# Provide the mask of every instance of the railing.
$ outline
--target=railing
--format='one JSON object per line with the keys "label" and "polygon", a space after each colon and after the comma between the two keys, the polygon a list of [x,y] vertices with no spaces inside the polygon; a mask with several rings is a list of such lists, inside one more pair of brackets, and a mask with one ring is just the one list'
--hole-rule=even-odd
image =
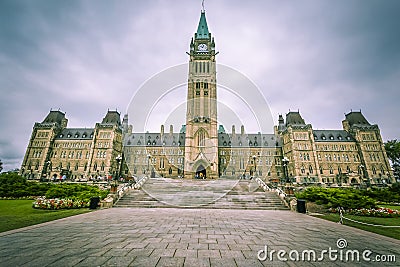
{"label": "railing", "polygon": [[145,176],[143,177],[137,181],[135,185],[132,187],[135,189],[140,189],[143,185],[149,178],[149,176]]}
{"label": "railing", "polygon": [[265,191],[270,191],[274,190],[272,189],[263,181],[258,177],[254,180],[259,184],[260,188],[261,186],[264,190]]}

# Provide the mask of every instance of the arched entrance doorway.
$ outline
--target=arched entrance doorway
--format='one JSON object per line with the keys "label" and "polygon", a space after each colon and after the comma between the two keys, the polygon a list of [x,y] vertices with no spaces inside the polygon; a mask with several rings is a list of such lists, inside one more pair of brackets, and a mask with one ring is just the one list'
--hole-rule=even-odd
{"label": "arched entrance doorway", "polygon": [[200,179],[206,179],[206,170],[203,165],[200,165],[197,169],[196,171],[195,178]]}

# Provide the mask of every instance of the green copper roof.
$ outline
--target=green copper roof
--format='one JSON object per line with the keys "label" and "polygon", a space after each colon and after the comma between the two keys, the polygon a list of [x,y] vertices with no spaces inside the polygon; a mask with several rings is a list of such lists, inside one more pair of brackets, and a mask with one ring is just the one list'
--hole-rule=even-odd
{"label": "green copper roof", "polygon": [[202,11],[197,31],[196,38],[197,39],[208,39],[209,37],[209,32],[205,15],[205,12]]}

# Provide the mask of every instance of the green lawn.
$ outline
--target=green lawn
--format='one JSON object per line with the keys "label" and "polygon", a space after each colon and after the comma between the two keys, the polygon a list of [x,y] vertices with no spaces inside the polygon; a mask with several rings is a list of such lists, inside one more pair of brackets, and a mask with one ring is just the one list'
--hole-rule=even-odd
{"label": "green lawn", "polygon": [[32,208],[32,204],[33,200],[0,200],[0,232],[6,231],[23,227],[37,224],[62,218],[84,213],[91,211],[87,208],[81,209],[55,210],[40,210]]}
{"label": "green lawn", "polygon": [[[357,223],[352,222],[344,219],[343,221],[344,225],[346,225],[360,229],[375,233],[394,238],[400,240],[400,227],[395,228],[391,228],[372,226],[364,225]],[[343,215],[346,217],[354,220],[371,224],[380,225],[396,226],[400,226],[400,218],[389,218],[369,217],[365,216]],[[339,222],[339,214],[333,214],[329,213],[322,216],[317,216],[320,218],[335,222]]]}

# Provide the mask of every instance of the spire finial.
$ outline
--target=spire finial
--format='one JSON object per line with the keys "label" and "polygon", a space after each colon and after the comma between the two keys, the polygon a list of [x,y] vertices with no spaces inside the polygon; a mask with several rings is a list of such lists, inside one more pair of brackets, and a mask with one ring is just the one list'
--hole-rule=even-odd
{"label": "spire finial", "polygon": [[202,0],[202,12],[205,12],[204,4],[204,0]]}

